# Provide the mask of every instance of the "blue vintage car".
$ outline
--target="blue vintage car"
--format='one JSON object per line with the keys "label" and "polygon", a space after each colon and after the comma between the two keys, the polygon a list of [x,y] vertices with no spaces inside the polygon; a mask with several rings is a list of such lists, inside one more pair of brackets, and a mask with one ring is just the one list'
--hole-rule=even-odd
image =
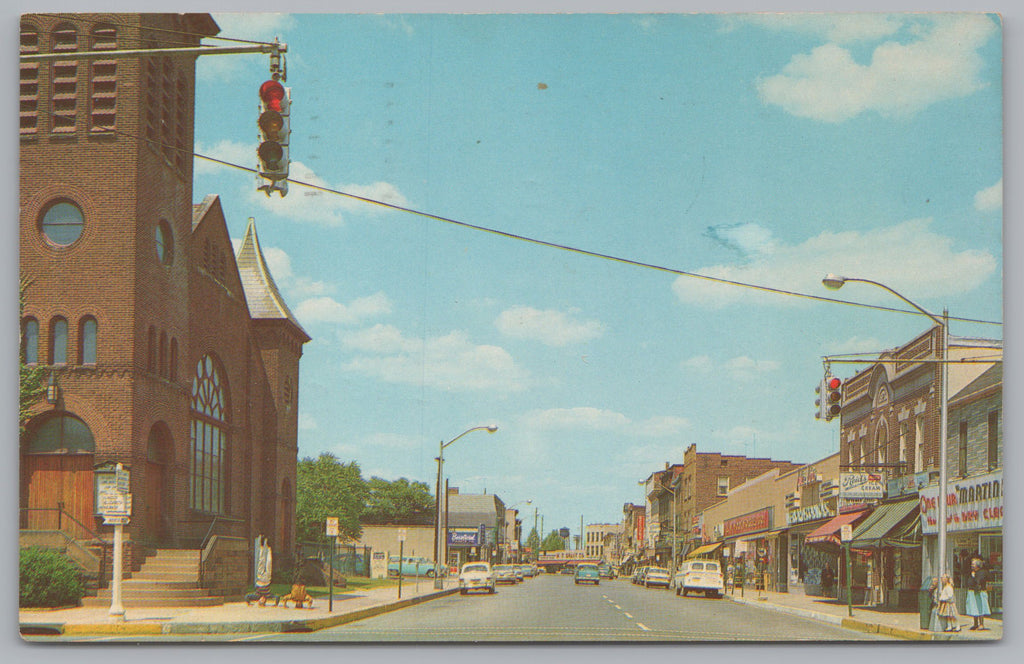
{"label": "blue vintage car", "polygon": [[600,580],[600,576],[598,566],[594,564],[584,563],[577,565],[575,573],[574,583],[578,585],[582,583],[592,583],[599,586]]}
{"label": "blue vintage car", "polygon": [[433,561],[422,557],[403,557],[399,566],[399,556],[390,556],[388,564],[388,576],[398,577],[399,573],[400,566],[402,576],[420,576],[433,577],[435,572]]}

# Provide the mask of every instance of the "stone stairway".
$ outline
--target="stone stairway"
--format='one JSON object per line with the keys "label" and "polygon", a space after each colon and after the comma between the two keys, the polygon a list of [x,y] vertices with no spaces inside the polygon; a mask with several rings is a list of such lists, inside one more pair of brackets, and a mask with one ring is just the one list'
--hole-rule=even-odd
{"label": "stone stairway", "polygon": [[[122,603],[127,608],[158,607],[190,607],[223,605],[223,597],[209,595],[206,589],[201,588],[199,582],[199,568],[200,552],[196,550],[161,549],[147,559],[138,572],[122,580]],[[98,590],[97,597],[87,597],[82,600],[83,606],[109,606],[112,600],[112,590],[110,586]]]}

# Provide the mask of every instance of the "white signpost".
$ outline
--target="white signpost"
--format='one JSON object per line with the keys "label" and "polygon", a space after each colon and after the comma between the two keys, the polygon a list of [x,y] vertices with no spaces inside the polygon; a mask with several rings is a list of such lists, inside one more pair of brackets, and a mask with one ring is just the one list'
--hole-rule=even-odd
{"label": "white signpost", "polygon": [[109,615],[120,620],[124,620],[125,612],[122,599],[123,526],[130,521],[132,505],[132,496],[130,492],[130,472],[119,462],[112,477],[109,473],[98,476],[97,512],[102,516],[104,525],[114,525],[114,544],[112,578],[112,599]]}

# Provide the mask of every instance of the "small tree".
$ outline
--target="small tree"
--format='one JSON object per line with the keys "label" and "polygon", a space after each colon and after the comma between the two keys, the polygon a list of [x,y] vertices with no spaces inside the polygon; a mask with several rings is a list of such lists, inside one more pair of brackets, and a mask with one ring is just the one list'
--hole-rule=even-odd
{"label": "small tree", "polygon": [[79,570],[67,555],[59,550],[41,547],[29,547],[20,550],[19,571],[19,607],[53,607],[78,605],[84,594],[84,587],[81,580]]}
{"label": "small tree", "polygon": [[565,543],[564,538],[560,537],[557,530],[552,530],[544,539],[541,545],[541,550],[546,551],[565,550]]}
{"label": "small tree", "polygon": [[296,495],[297,499],[296,513],[297,535],[300,540],[319,542],[325,540],[325,525],[327,517],[338,517],[340,534],[352,538],[358,538],[362,531],[360,520],[368,495],[367,485],[361,475],[360,467],[357,462],[341,463],[331,453],[322,453],[317,459],[309,458],[302,459],[297,465]]}
{"label": "small tree", "polygon": [[541,550],[541,543],[539,535],[536,528],[533,528],[529,534],[526,541],[525,546],[531,550],[535,555]]}

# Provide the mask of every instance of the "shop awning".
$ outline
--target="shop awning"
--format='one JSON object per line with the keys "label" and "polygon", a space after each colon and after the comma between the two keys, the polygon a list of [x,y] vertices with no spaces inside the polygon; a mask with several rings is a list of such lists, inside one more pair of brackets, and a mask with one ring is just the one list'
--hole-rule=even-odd
{"label": "shop awning", "polygon": [[687,554],[686,558],[688,559],[714,552],[723,544],[721,542],[701,546]]}
{"label": "shop awning", "polygon": [[916,521],[919,508],[919,500],[915,497],[914,499],[880,505],[854,530],[851,545],[854,548],[893,547],[915,547],[920,545],[920,537],[913,543],[913,533],[907,533],[907,522],[912,518]]}
{"label": "shop awning", "polygon": [[842,526],[853,523],[868,512],[865,510],[840,514],[806,536],[805,540],[805,544],[812,545],[828,545],[841,546],[840,533]]}

